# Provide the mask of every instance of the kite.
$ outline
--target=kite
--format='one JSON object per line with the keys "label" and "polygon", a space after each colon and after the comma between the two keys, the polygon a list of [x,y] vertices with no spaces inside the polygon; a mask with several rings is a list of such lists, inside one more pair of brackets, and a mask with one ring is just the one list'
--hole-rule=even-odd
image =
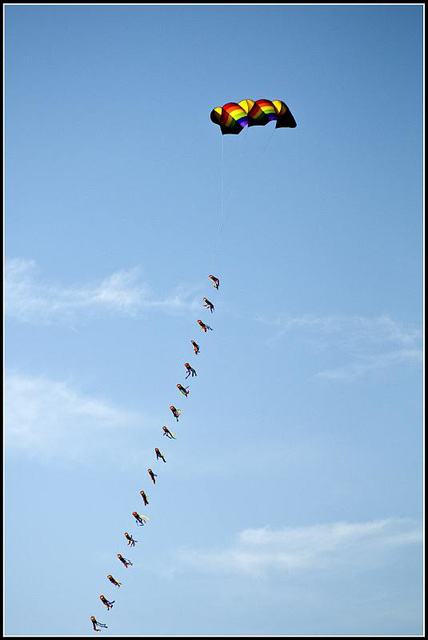
{"label": "kite", "polygon": [[114,585],[120,588],[120,587],[122,583],[121,583],[114,579],[115,578],[111,575],[107,575],[108,580]]}
{"label": "kite", "polygon": [[111,602],[106,599],[104,595],[100,595],[100,598],[103,603],[107,608],[109,611],[112,607],[113,609],[113,603],[116,601],[111,601]]}
{"label": "kite", "polygon": [[191,367],[191,366],[187,361],[184,365],[186,369],[187,373],[186,374],[186,380],[190,375],[193,377],[197,376],[197,373],[195,369]]}
{"label": "kite", "polygon": [[182,412],[180,409],[176,409],[174,405],[172,405],[171,404],[170,409],[172,412],[177,421],[179,420],[179,417]]}
{"label": "kite", "polygon": [[100,629],[96,627],[99,626],[105,628],[109,628],[105,624],[98,622],[94,616],[91,616],[91,623],[92,621],[94,631],[100,632]]}
{"label": "kite", "polygon": [[163,435],[168,437],[170,439],[176,439],[175,436],[176,434],[172,432],[165,426],[162,427],[162,428],[164,432]]}
{"label": "kite", "polygon": [[187,397],[189,394],[188,387],[184,387],[179,383],[176,385],[180,392]]}
{"label": "kite", "polygon": [[163,455],[160,451],[159,448],[156,447],[155,449],[156,457],[157,461],[160,457],[162,459],[165,464],[166,462],[166,461]]}
{"label": "kite", "polygon": [[[147,516],[141,515],[134,511],[132,514],[136,520],[136,521],[139,526],[144,526],[144,520],[148,520]],[[124,535],[127,536],[127,534]]]}
{"label": "kite", "polygon": [[131,545],[129,546],[135,547],[135,544],[139,541],[134,540],[132,536],[127,532],[125,532],[124,535],[128,542],[128,546]]}
{"label": "kite", "polygon": [[191,344],[192,343],[195,355],[198,355],[200,348],[198,344],[193,340],[191,340]]}
{"label": "kite", "polygon": [[205,297],[203,298],[204,302],[204,307],[209,309],[212,314],[215,308],[213,304]]}
{"label": "kite", "polygon": [[209,330],[213,331],[213,329],[209,326],[203,323],[202,320],[197,320],[197,321],[201,328],[205,333]]}
{"label": "kite", "polygon": [[212,280],[214,286],[218,291],[219,287],[219,279],[212,275],[207,276]]}
{"label": "kite", "polygon": [[148,472],[154,484],[156,483],[155,477],[156,479],[157,475],[157,474],[154,473],[150,467],[148,470]]}
{"label": "kite", "polygon": [[129,566],[133,566],[133,563],[129,560],[125,558],[119,553],[117,555],[118,558],[127,569],[128,567]]}
{"label": "kite", "polygon": [[[275,122],[275,128],[295,128],[297,124],[291,112],[285,103],[280,100],[272,100],[261,99],[254,101],[246,98],[238,103],[232,102],[227,103],[221,107],[216,107],[211,111],[210,118],[212,122],[220,127],[222,135],[230,134],[237,135],[246,127],[264,126],[271,122]],[[137,525],[142,527],[149,518],[134,511],[132,513]],[[197,372],[189,363],[185,361],[186,380],[190,377],[197,377]],[[134,549],[137,542],[129,533],[125,531],[124,535],[128,545]],[[189,397],[189,387],[179,383],[175,385],[183,396]],[[215,309],[214,304],[203,296],[203,307],[213,313]],[[172,404],[169,408],[178,423],[182,411]],[[98,622],[95,617],[91,616],[92,623],[94,631],[100,631],[99,627],[108,628],[105,624]],[[108,601],[104,594],[99,597],[108,610],[112,609],[115,601]],[[218,290],[220,282],[218,278],[212,274],[207,276],[216,290]],[[126,568],[133,566],[132,562],[118,553],[117,557]],[[203,332],[213,331],[213,328],[206,324],[201,320],[196,320]],[[163,425],[163,435],[170,439],[175,439],[175,434]],[[163,454],[156,446],[155,450],[156,460],[162,459],[165,464],[167,462]],[[122,583],[118,582],[110,573],[107,578],[115,587],[120,587]],[[147,471],[153,483],[156,484],[157,475],[149,467]],[[195,356],[200,353],[200,347],[195,341],[191,340]],[[143,489],[139,492],[146,507],[150,503]],[[222,179],[221,194],[222,212],[223,210],[223,178]]]}
{"label": "kite", "polygon": [[210,116],[212,122],[220,126],[221,134],[239,134],[245,126],[264,126],[271,121],[276,121],[276,128],[284,128],[282,127],[294,128],[297,126],[294,118],[286,104],[279,100],[270,101],[265,99],[255,100],[246,99],[238,103],[230,102],[221,107],[217,107],[212,110]]}

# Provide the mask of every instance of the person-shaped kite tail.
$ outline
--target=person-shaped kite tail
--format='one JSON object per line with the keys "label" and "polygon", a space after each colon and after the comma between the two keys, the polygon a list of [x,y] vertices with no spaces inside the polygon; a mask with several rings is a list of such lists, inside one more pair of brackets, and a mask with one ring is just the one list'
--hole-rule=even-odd
{"label": "person-shaped kite tail", "polygon": [[128,567],[129,566],[133,566],[133,563],[125,558],[119,553],[118,552],[117,556],[122,563],[127,569]]}
{"label": "person-shaped kite tail", "polygon": [[197,376],[197,373],[194,368],[193,369],[187,361],[184,365],[186,369],[187,373],[186,374],[186,380],[190,375],[193,377]]}
{"label": "person-shaped kite tail", "polygon": [[99,632],[100,630],[97,626],[105,628],[109,628],[105,624],[98,622],[94,616],[91,616],[91,621],[93,625],[93,630]]}
{"label": "person-shaped kite tail", "polygon": [[175,436],[176,434],[172,432],[165,426],[162,427],[162,428],[164,432],[163,435],[168,437],[170,439],[176,439]]}
{"label": "person-shaped kite tail", "polygon": [[139,541],[134,540],[132,536],[127,532],[125,532],[124,535],[128,542],[128,546],[136,547],[135,546],[135,544]]}
{"label": "person-shaped kite tail", "polygon": [[180,384],[179,383],[176,385],[180,392],[181,393],[185,396],[187,397],[189,394],[188,387],[184,387]]}
{"label": "person-shaped kite tail", "polygon": [[209,326],[205,324],[204,324],[202,320],[197,320],[198,323],[203,331],[206,332],[209,330],[213,331],[213,329]]}
{"label": "person-shaped kite tail", "polygon": [[218,290],[219,288],[219,279],[212,275],[207,276],[210,278],[213,283],[214,287]]}
{"label": "person-shaped kite tail", "polygon": [[111,575],[107,575],[108,580],[114,585],[120,588],[120,587],[122,583],[121,583],[114,579],[115,578]]}
{"label": "person-shaped kite tail", "polygon": [[116,601],[111,601],[111,602],[106,599],[104,595],[100,595],[100,599],[107,608],[109,611],[112,607],[113,609],[113,603]]}
{"label": "person-shaped kite tail", "polygon": [[215,308],[213,304],[205,297],[203,298],[204,302],[204,307],[209,309],[212,314]]}
{"label": "person-shaped kite tail", "polygon": [[200,348],[198,344],[193,340],[191,340],[191,344],[192,343],[195,355],[198,355],[200,351]]}
{"label": "person-shaped kite tail", "polygon": [[201,320],[197,320],[198,323],[203,331],[206,332],[209,330],[213,331],[213,330],[210,326],[206,324]]}
{"label": "person-shaped kite tail", "polygon": [[161,458],[164,462],[165,464],[166,462],[166,461],[163,455],[157,447],[155,448],[156,458],[157,459]]}
{"label": "person-shaped kite tail", "polygon": [[145,492],[142,489],[140,492],[140,496],[141,495],[145,506],[147,506],[149,503],[148,499]]}
{"label": "person-shaped kite tail", "polygon": [[154,473],[150,467],[148,470],[148,472],[154,484],[156,483],[155,477],[157,477],[157,474]]}
{"label": "person-shaped kite tail", "polygon": [[140,526],[144,526],[145,523],[144,520],[147,517],[139,515],[136,511],[134,512],[132,512],[132,514],[136,520],[136,523]]}
{"label": "person-shaped kite tail", "polygon": [[176,407],[172,405],[171,404],[170,409],[172,412],[178,423],[179,420],[179,417],[182,412],[181,410],[174,408]]}

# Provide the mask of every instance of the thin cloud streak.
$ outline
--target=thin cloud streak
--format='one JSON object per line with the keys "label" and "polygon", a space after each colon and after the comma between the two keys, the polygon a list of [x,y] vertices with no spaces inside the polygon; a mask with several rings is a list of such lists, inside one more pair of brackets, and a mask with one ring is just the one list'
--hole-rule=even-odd
{"label": "thin cloud streak", "polygon": [[10,317],[23,322],[46,324],[62,321],[70,321],[82,316],[82,310],[89,314],[109,313],[135,317],[147,310],[160,310],[167,313],[176,314],[192,311],[199,307],[195,297],[196,287],[179,285],[174,292],[162,299],[156,299],[149,286],[141,281],[140,269],[138,267],[116,272],[98,283],[65,288],[43,281],[38,275],[35,261],[17,258],[6,261],[6,314]]}
{"label": "thin cloud streak", "polygon": [[292,316],[286,313],[281,313],[273,320],[261,317],[257,319],[264,324],[278,327],[277,334],[268,341],[272,344],[278,342],[284,335],[294,329],[314,330],[318,335],[331,336],[334,341],[351,345],[363,342],[369,343],[380,344],[387,342],[409,346],[420,340],[422,333],[420,329],[415,327],[401,324],[395,321],[387,315],[375,317],[353,316],[316,316],[312,315]]}
{"label": "thin cloud streak", "polygon": [[405,363],[412,364],[420,364],[422,361],[422,350],[414,349],[402,349],[394,352],[372,356],[367,356],[359,361],[346,366],[335,368],[317,373],[317,377],[333,380],[353,380],[367,373],[378,370],[384,370],[396,365]]}
{"label": "thin cloud streak", "polygon": [[195,550],[180,550],[177,569],[188,567],[205,572],[244,574],[253,577],[259,577],[274,571],[285,573],[318,570],[326,570],[338,565],[343,565],[358,570],[362,564],[369,567],[383,561],[389,550],[408,545],[422,543],[422,532],[419,524],[411,520],[396,518],[383,519],[357,523],[339,522],[301,527],[288,527],[278,530],[273,530],[268,527],[244,530],[237,535],[236,542],[230,549],[201,551]]}
{"label": "thin cloud streak", "polygon": [[401,364],[419,364],[422,360],[422,350],[420,346],[422,331],[416,327],[398,323],[387,315],[372,318],[361,316],[315,316],[311,315],[293,316],[282,312],[274,319],[257,318],[262,323],[276,328],[276,334],[267,341],[270,346],[275,346],[285,335],[294,331],[304,338],[317,353],[326,352],[330,355],[342,354],[352,361],[338,367],[326,368],[316,373],[316,377],[332,380],[351,381],[372,372],[386,369]]}

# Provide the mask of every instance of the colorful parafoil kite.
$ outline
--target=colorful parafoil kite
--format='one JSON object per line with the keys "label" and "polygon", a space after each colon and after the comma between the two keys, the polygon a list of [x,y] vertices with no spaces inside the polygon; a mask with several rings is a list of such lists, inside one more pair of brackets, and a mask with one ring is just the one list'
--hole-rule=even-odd
{"label": "colorful parafoil kite", "polygon": [[222,107],[217,107],[213,109],[210,115],[211,121],[220,126],[222,134],[239,134],[245,126],[263,126],[272,121],[276,121],[276,128],[286,127],[293,128],[297,126],[294,118],[286,104],[279,100],[270,101],[263,99],[255,101],[247,99],[236,103],[231,102],[226,104]]}

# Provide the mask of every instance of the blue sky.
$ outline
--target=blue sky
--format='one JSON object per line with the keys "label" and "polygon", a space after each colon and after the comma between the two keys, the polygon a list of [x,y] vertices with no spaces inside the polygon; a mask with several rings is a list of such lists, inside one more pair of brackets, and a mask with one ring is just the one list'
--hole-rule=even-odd
{"label": "blue sky", "polygon": [[[6,421],[6,559],[5,632],[10,635],[91,635],[90,615],[109,625],[105,635],[247,635],[422,634],[422,328],[422,169],[422,6],[11,6],[6,6]],[[296,117],[297,129],[253,128],[225,138],[209,118],[211,108],[246,98],[283,99]],[[187,399],[177,392],[187,360],[198,370]],[[137,528],[130,513],[135,510],[151,518],[145,528]],[[195,322],[200,317],[215,329],[205,336]],[[126,571],[115,557],[120,552],[135,564]],[[161,436],[165,423],[178,435],[174,442]],[[201,305],[205,295],[217,306],[213,316]],[[139,540],[135,549],[127,549],[124,530]],[[170,403],[184,411],[178,424],[170,415]],[[101,605],[99,594],[116,601],[112,612]],[[156,487],[148,483],[147,466],[159,473]],[[109,573],[124,584],[118,590],[105,579]],[[145,488],[151,504],[144,508],[138,491]],[[221,279],[216,292],[207,277],[212,272]],[[154,446],[162,450],[168,463],[155,460]],[[199,356],[192,354],[191,338],[202,346]]]}

